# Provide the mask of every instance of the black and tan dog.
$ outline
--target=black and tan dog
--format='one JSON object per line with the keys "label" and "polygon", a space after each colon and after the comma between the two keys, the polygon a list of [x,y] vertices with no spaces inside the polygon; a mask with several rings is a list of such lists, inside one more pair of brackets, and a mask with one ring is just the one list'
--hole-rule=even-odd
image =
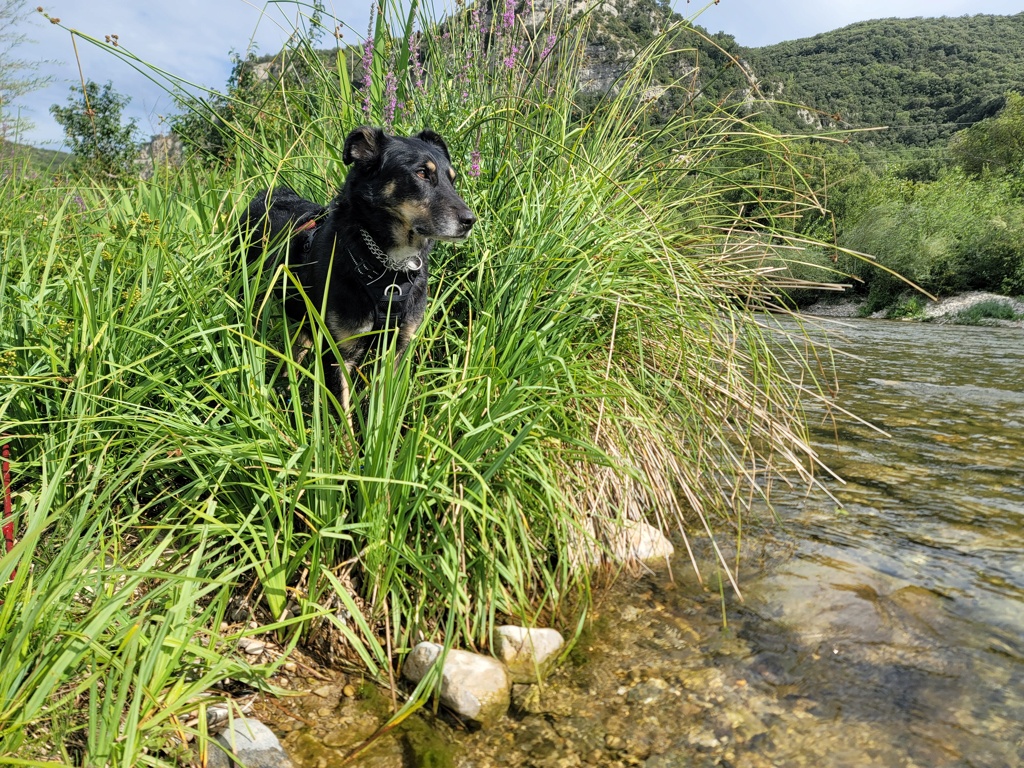
{"label": "black and tan dog", "polygon": [[[344,144],[343,161],[351,167],[339,193],[327,207],[305,200],[286,187],[263,191],[251,203],[239,223],[239,242],[245,246],[248,263],[258,263],[270,247],[265,266],[273,266],[284,257],[335,342],[346,370],[342,370],[326,347],[322,351],[328,384],[347,413],[349,402],[348,378],[373,347],[390,342],[391,333],[397,332],[397,352],[402,354],[425,315],[430,251],[435,240],[459,241],[467,238],[476,218],[454,188],[455,175],[446,144],[439,135],[427,129],[409,138],[386,135],[380,128],[360,127],[350,133]],[[296,291],[285,297],[285,312],[292,321],[306,320],[306,301]],[[306,321],[295,351],[300,362],[312,342]]]}

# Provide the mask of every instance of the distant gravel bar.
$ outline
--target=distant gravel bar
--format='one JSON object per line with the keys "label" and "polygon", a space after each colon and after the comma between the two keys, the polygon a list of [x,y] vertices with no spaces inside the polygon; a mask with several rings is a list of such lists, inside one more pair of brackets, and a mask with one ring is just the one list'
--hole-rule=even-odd
{"label": "distant gravel bar", "polygon": [[[927,300],[924,309],[924,318],[939,324],[951,322],[954,316],[978,304],[991,301],[1001,302],[1010,306],[1016,314],[1024,314],[1024,301],[988,292],[977,291],[964,293],[934,301]],[[858,317],[862,302],[854,299],[837,301],[820,301],[803,309],[802,314],[824,317],[845,318]],[[1024,328],[1024,321],[990,320],[992,325]],[[885,311],[872,314],[872,318],[884,318]]]}

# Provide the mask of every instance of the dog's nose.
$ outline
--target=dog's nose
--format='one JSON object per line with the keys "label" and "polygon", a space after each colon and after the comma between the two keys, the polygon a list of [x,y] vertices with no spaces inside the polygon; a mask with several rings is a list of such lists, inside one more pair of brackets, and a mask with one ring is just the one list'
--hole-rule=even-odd
{"label": "dog's nose", "polygon": [[476,221],[476,218],[472,212],[468,209],[467,209],[458,215],[459,226],[462,233],[468,233]]}

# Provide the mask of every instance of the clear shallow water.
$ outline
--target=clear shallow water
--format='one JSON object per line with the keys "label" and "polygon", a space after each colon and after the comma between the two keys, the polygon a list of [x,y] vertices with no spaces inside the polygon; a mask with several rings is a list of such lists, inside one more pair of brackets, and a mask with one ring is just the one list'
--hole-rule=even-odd
{"label": "clear shallow water", "polygon": [[[1017,329],[975,328],[853,320],[831,346],[856,358],[840,358],[838,401],[849,410],[869,418],[889,436],[853,424],[816,434],[823,458],[847,483],[831,485],[839,502],[782,500],[781,509],[795,550],[791,558],[748,581],[736,631],[751,647],[750,669],[814,701],[812,712],[840,728],[849,722],[876,730],[881,765],[1024,765],[1024,332]],[[859,765],[856,755],[838,753],[818,764]],[[817,737],[840,746],[843,736],[826,731]]]}
{"label": "clear shallow water", "polygon": [[1024,767],[1024,330],[973,328],[863,320],[830,327],[831,346],[839,353],[838,404],[872,421],[884,434],[848,419],[816,429],[814,439],[823,459],[846,483],[829,482],[836,502],[824,494],[774,497],[784,530],[755,543],[747,554],[742,602],[726,589],[725,628],[720,593],[697,585],[678,556],[675,582],[663,574],[645,577],[597,607],[599,636],[587,646],[588,663],[552,682],[547,704],[512,718],[511,733],[464,737],[465,765],[603,765],[855,768]]}

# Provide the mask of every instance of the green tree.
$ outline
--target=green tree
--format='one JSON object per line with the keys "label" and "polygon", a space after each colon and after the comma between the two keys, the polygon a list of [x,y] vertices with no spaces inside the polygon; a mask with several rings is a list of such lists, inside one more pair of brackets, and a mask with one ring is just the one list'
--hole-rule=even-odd
{"label": "green tree", "polygon": [[1012,92],[1007,94],[1005,105],[995,116],[981,121],[953,136],[950,142],[950,150],[957,163],[970,175],[977,176],[985,172],[1020,174],[1024,169],[1024,96]]}
{"label": "green tree", "polygon": [[28,14],[23,0],[0,0],[0,143],[10,137],[17,137],[31,127],[31,122],[20,116],[13,108],[15,101],[26,94],[45,86],[51,78],[35,74],[41,62],[32,62],[16,57],[15,50],[22,44],[28,41],[28,36],[15,30]]}
{"label": "green tree", "polygon": [[71,170],[75,172],[116,179],[134,173],[138,155],[138,144],[136,140],[136,121],[132,119],[122,123],[122,109],[130,102],[130,98],[115,91],[109,81],[102,87],[88,79],[83,90],[73,87],[67,106],[52,105],[50,110],[57,122],[63,127],[72,152]]}

